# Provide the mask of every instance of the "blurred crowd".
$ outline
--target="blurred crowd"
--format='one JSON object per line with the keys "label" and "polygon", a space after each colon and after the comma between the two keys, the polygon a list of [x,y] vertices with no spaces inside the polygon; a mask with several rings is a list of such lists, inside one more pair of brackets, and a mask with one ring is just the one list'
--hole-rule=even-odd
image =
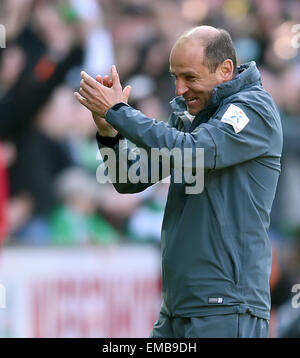
{"label": "blurred crowd", "polygon": [[123,85],[132,85],[130,104],[157,120],[167,121],[170,111],[169,101],[174,97],[174,84],[169,72],[169,52],[176,39],[185,29],[203,24],[224,28],[232,35],[236,47],[239,63],[255,60],[261,72],[263,85],[273,96],[281,112],[284,132],[284,146],[281,175],[277,194],[273,207],[270,234],[274,250],[273,270],[271,283],[273,315],[276,319],[276,335],[289,335],[286,314],[292,320],[300,313],[285,306],[291,296],[291,285],[300,282],[300,42],[300,0],[157,0],[0,0],[0,23],[6,28],[6,48],[0,49],[0,236],[6,245],[109,245],[127,242],[159,244],[160,230],[168,188],[168,183],[160,183],[139,194],[131,195],[119,195],[110,184],[98,184],[96,178],[96,171],[101,162],[95,138],[96,128],[89,112],[74,99],[73,92],[79,88],[81,69],[94,76],[109,74],[111,65],[116,64]]}

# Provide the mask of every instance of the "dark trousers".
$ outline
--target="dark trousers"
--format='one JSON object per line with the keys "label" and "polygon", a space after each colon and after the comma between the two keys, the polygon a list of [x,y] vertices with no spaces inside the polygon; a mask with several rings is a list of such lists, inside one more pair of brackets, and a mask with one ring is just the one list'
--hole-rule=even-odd
{"label": "dark trousers", "polygon": [[155,324],[151,333],[150,338],[269,338],[269,322],[268,320],[247,314],[232,314],[216,315],[201,317],[170,317],[161,313]]}

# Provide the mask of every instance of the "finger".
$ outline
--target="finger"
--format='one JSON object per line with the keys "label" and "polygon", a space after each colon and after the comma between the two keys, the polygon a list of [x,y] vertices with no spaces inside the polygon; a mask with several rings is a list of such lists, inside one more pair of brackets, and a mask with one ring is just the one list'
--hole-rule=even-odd
{"label": "finger", "polygon": [[89,102],[91,98],[93,98],[94,97],[91,91],[90,89],[89,91],[89,86],[87,90],[85,90],[85,89],[81,87],[79,90],[79,94]]}
{"label": "finger", "polygon": [[77,92],[74,92],[74,95],[77,100],[83,105],[90,110],[92,110],[89,107],[89,105],[86,99]]}
{"label": "finger", "polygon": [[107,74],[106,76],[105,74],[103,81],[103,85],[107,87],[111,87],[110,83],[112,83],[112,82]]}
{"label": "finger", "polygon": [[130,85],[126,86],[123,90],[122,97],[123,95],[123,101],[127,103],[131,92],[131,86]]}
{"label": "finger", "polygon": [[88,83],[86,80],[82,79],[81,79],[80,83],[80,87],[84,88],[84,89],[88,88],[93,89],[95,88],[93,87],[89,84]]}
{"label": "finger", "polygon": [[82,104],[86,104],[87,102],[86,98],[85,98],[78,92],[74,92],[74,95],[77,100]]}
{"label": "finger", "polygon": [[89,75],[84,71],[81,71],[81,77],[87,85],[88,84],[90,87],[95,88],[99,88],[99,82],[97,82],[94,78]]}
{"label": "finger", "polygon": [[111,68],[111,74],[112,82],[114,87],[121,87],[119,76],[115,66],[114,64]]}
{"label": "finger", "polygon": [[84,82],[82,82],[80,87],[79,92],[83,97],[87,98],[86,94],[88,94],[88,97],[95,96],[95,90],[88,85]]}
{"label": "finger", "polygon": [[102,84],[103,84],[102,77],[99,75],[96,76],[96,81]]}

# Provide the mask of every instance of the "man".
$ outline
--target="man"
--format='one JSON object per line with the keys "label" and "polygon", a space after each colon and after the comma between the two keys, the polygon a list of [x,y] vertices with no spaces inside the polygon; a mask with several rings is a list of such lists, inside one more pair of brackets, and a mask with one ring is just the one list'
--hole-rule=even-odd
{"label": "man", "polygon": [[[197,148],[204,148],[204,188],[201,193],[188,195],[185,191],[185,183],[174,183],[174,174],[171,168],[171,181],[162,228],[162,286],[163,301],[159,317],[152,330],[151,337],[268,337],[268,327],[270,315],[269,279],[271,267],[271,247],[267,234],[270,212],[280,171],[280,160],[282,148],[282,132],[279,114],[271,97],[261,86],[260,75],[254,62],[236,67],[236,55],[230,35],[226,31],[207,26],[200,26],[183,34],[175,44],[170,55],[170,70],[175,79],[176,97],[171,103],[173,112],[168,125],[149,118],[126,104],[131,89],[127,87],[122,91],[116,68],[112,67],[112,81],[105,77],[102,84],[100,76],[95,80],[83,72],[80,91],[74,95],[84,105],[92,111],[98,130],[97,136],[100,150],[109,145],[117,153],[125,147],[119,143],[119,139],[126,139],[146,150],[153,148],[178,148],[182,151],[190,147],[195,154]],[[152,183],[119,183],[113,184],[120,193],[131,193],[143,190]]]}

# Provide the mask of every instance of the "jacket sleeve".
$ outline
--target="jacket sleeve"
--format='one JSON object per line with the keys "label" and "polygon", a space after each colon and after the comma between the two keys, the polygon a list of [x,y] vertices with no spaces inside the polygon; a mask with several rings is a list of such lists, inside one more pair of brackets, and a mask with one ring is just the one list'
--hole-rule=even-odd
{"label": "jacket sleeve", "polygon": [[[274,121],[271,116],[268,118],[264,118],[257,112],[241,103],[234,103],[242,109],[249,119],[248,123],[240,132],[236,133],[232,125],[226,123],[221,120],[229,105],[224,107],[221,111],[207,122],[199,125],[191,132],[182,132],[172,127],[168,127],[166,124],[147,117],[140,112],[129,106],[124,106],[120,107],[115,111],[113,107],[106,113],[106,120],[123,135],[138,146],[146,149],[153,148],[165,148],[169,150],[173,148],[178,148],[183,152],[185,148],[191,149],[193,157],[192,165],[196,165],[197,148],[204,148],[204,169],[220,169],[247,161],[256,158],[270,155],[270,146],[279,149],[274,151],[274,156],[280,156],[280,135],[273,135],[280,132],[279,124]],[[272,139],[276,142],[271,145]]]}
{"label": "jacket sleeve", "polygon": [[[151,157],[146,150],[132,146],[123,136],[119,134],[114,138],[101,137],[98,133],[96,137],[101,156],[103,161],[98,168],[96,175],[98,182],[106,183],[108,179],[113,184],[116,190],[120,193],[137,193],[142,191],[159,181],[169,176],[169,172],[163,171],[160,161],[151,162]],[[157,176],[153,176],[153,171],[156,167]]]}

